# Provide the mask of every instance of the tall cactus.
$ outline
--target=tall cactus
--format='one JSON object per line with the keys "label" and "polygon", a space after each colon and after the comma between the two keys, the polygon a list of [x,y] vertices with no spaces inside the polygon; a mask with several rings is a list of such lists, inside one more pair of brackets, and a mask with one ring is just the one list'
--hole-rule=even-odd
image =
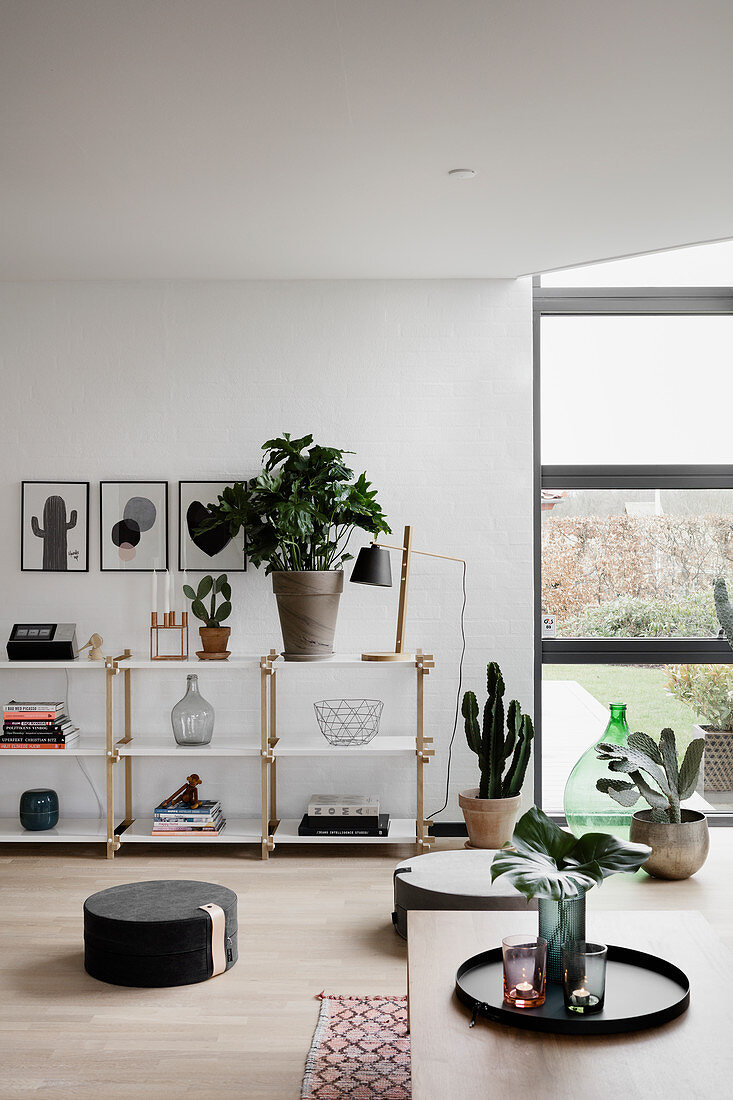
{"label": "tall cactus", "polygon": [[713,587],[715,607],[718,619],[728,641],[733,648],[733,606],[730,601],[725,580],[721,576],[714,581]]}
{"label": "tall cactus", "polygon": [[[658,744],[643,732],[635,732],[629,736],[627,745],[597,744],[596,751],[599,759],[609,761],[609,770],[628,774],[629,781],[606,778],[597,779],[596,788],[629,809],[643,796],[651,808],[651,820],[656,823],[679,824],[682,820],[680,803],[691,796],[696,786],[705,745],[704,738],[695,739],[689,743],[681,765],[678,765],[675,736],[671,728],[664,728]],[[641,772],[651,780],[651,785]]]}
{"label": "tall cactus", "polygon": [[[534,734],[532,722],[528,715],[522,715],[520,704],[515,700],[510,701],[506,714],[507,732],[504,736],[505,713],[503,700],[505,685],[498,663],[490,662],[487,666],[487,699],[483,712],[483,726],[478,723],[479,706],[475,694],[468,690],[463,696],[462,709],[468,746],[478,757],[480,773],[479,798],[507,798],[519,794],[526,774]],[[505,776],[506,762],[511,758],[511,762]]]}

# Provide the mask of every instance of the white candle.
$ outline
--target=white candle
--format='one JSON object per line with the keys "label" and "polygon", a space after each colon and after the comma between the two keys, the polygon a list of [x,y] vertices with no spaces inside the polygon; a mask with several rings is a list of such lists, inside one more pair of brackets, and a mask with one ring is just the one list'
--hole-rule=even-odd
{"label": "white candle", "polygon": [[590,1001],[590,995],[589,991],[582,987],[573,991],[571,996],[573,1001],[580,1006],[587,1005]]}
{"label": "white candle", "polygon": [[176,575],[174,571],[171,571],[170,576],[170,610],[175,613],[176,607]]}
{"label": "white candle", "polygon": [[154,569],[152,573],[151,582],[151,611],[156,612],[157,610],[158,587],[157,576],[157,571]]}
{"label": "white candle", "polygon": [[528,981],[517,983],[516,991],[522,998],[533,993],[534,991],[532,983]]}
{"label": "white candle", "polygon": [[165,572],[164,601],[164,612],[170,612],[170,574],[167,569]]}

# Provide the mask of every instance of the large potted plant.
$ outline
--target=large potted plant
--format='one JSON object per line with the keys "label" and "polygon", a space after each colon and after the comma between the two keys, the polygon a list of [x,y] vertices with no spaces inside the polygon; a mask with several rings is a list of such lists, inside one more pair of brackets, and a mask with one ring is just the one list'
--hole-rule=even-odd
{"label": "large potted plant", "polygon": [[667,666],[667,686],[671,695],[688,706],[702,723],[693,725],[694,735],[704,740],[705,747],[698,788],[702,794],[706,791],[733,791],[733,666],[724,664],[714,665],[687,665]]}
{"label": "large potted plant", "polygon": [[493,858],[491,869],[491,881],[506,875],[515,888],[528,899],[538,898],[539,935],[548,942],[548,980],[559,982],[562,976],[562,948],[568,941],[585,939],[586,892],[612,874],[619,872],[634,873],[649,857],[651,849],[645,844],[630,843],[605,833],[587,833],[578,839],[555,824],[534,805],[518,820],[511,842]]}
{"label": "large potted plant", "polygon": [[226,487],[200,527],[201,532],[226,525],[232,538],[244,528],[248,559],[257,567],[264,564],[266,574],[272,574],[284,644],[285,660],[310,661],[331,657],[340,596],[343,589],[343,564],[353,557],[347,550],[349,538],[356,527],[376,537],[391,530],[364,472],[357,478],[345,462],[343,450],[314,444],[311,434],[295,440],[287,433],[263,444],[264,468],[256,478]]}
{"label": "large potted plant", "polygon": [[651,809],[635,811],[631,819],[630,840],[650,845],[653,853],[643,868],[652,876],[665,879],[687,879],[704,865],[709,849],[708,823],[703,812],[681,808],[680,803],[691,796],[696,787],[705,741],[701,738],[690,741],[681,764],[678,760],[675,735],[671,728],[661,730],[659,744],[643,732],[630,734],[626,747],[604,743],[597,745],[598,758],[607,760],[610,771],[627,775],[628,779],[602,778],[597,781],[597,788],[624,806],[632,808],[642,796]]}
{"label": "large potted plant", "polygon": [[531,745],[534,733],[531,717],[522,714],[520,704],[515,700],[510,701],[506,715],[506,736],[504,732],[505,716],[503,700],[505,685],[498,663],[490,662],[487,667],[487,699],[483,712],[482,725],[478,721],[479,707],[475,694],[469,690],[463,696],[462,709],[468,746],[479,758],[480,786],[459,792],[459,803],[466,823],[470,846],[476,848],[499,848],[511,838],[520,805],[521,791],[530,757]]}

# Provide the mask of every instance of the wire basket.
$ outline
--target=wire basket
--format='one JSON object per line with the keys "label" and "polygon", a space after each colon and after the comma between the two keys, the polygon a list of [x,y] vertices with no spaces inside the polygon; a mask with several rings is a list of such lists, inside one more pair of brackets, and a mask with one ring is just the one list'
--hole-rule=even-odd
{"label": "wire basket", "polygon": [[368,699],[330,699],[314,703],[314,708],[321,733],[330,744],[337,746],[359,746],[367,744],[377,735],[384,703],[380,700]]}

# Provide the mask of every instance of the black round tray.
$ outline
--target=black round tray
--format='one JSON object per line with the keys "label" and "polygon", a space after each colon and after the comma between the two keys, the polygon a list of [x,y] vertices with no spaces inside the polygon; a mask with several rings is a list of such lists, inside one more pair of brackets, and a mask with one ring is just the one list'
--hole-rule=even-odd
{"label": "black round tray", "polygon": [[569,1013],[564,1006],[562,985],[547,983],[545,1005],[534,1009],[518,1009],[504,1003],[502,949],[496,947],[465,960],[456,973],[456,992],[459,999],[473,1011],[472,1025],[478,1015],[509,1026],[539,1031],[578,1035],[616,1034],[659,1026],[681,1015],[688,1008],[690,996],[689,980],[682,970],[659,957],[632,949],[609,945],[604,1009],[600,1013],[582,1016]]}

